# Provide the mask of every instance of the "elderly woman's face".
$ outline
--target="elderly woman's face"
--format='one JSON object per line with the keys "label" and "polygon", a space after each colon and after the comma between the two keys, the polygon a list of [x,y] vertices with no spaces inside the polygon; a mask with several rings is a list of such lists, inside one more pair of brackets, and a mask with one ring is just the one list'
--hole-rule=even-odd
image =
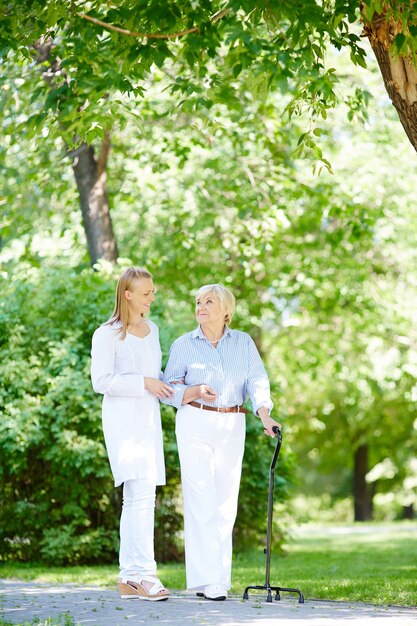
{"label": "elderly woman's face", "polygon": [[211,292],[200,294],[196,301],[196,318],[199,324],[215,323],[224,323],[225,317],[225,311],[217,297]]}

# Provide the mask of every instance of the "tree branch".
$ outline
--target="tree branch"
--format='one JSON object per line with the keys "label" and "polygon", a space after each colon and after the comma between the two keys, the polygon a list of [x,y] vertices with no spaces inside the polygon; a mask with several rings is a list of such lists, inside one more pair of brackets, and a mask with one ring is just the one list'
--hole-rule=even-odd
{"label": "tree branch", "polygon": [[[159,33],[149,33],[129,31],[129,30],[114,26],[83,13],[84,14],[79,14],[80,17],[100,26],[106,29],[114,31],[122,34],[139,38],[156,39],[175,39],[190,34],[199,32],[199,27],[195,27],[174,33],[163,34]],[[231,10],[230,8],[217,12],[210,20],[213,24],[226,16]]]}

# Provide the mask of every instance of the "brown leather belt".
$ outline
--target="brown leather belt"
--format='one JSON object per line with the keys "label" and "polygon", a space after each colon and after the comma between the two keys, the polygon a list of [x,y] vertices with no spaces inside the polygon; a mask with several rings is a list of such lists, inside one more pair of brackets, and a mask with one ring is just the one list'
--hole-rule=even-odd
{"label": "brown leather belt", "polygon": [[217,407],[205,405],[194,401],[192,401],[187,404],[189,405],[204,410],[217,412],[224,413],[249,413],[249,411],[242,406],[237,405],[230,407]]}

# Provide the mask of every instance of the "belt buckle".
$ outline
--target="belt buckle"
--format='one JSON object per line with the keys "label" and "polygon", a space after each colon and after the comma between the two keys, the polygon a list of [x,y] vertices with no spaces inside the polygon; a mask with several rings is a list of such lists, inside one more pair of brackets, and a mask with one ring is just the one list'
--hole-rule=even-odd
{"label": "belt buckle", "polygon": [[219,414],[221,412],[220,408],[222,407],[217,406],[216,409]]}

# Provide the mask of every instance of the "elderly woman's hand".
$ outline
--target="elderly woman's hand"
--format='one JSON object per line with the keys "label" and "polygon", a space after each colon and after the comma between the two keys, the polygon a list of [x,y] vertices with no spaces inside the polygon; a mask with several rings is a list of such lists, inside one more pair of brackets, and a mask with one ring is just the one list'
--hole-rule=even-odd
{"label": "elderly woman's hand", "polygon": [[280,429],[282,428],[281,424],[270,417],[268,409],[265,407],[259,407],[258,414],[261,420],[266,434],[271,437],[276,437],[276,432],[275,434],[272,429],[275,425]]}
{"label": "elderly woman's hand", "polygon": [[280,429],[281,429],[281,424],[270,417],[263,417],[265,418],[261,418],[262,424],[263,423],[265,434],[269,435],[271,437],[275,437],[277,433],[274,433],[272,429],[275,425],[276,426]]}
{"label": "elderly woman's hand", "polygon": [[212,388],[205,384],[201,384],[188,387],[185,392],[183,398],[182,403],[183,405],[199,399],[203,400],[203,402],[214,402],[217,397],[217,392]]}
{"label": "elderly woman's hand", "polygon": [[205,401],[206,402],[213,402],[216,400],[217,396],[217,392],[212,388],[207,385],[203,384],[201,385],[200,386],[200,393],[199,397]]}

